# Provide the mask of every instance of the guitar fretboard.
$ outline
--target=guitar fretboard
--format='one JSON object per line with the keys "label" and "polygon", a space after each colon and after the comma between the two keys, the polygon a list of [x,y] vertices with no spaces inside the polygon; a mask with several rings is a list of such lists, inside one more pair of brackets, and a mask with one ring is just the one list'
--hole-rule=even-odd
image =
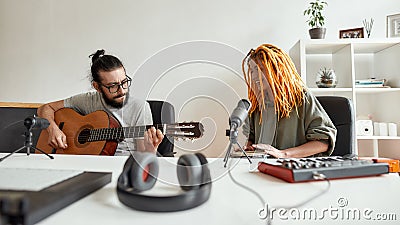
{"label": "guitar fretboard", "polygon": [[82,134],[82,138],[85,138],[86,141],[90,142],[106,140],[115,140],[117,141],[122,140],[126,138],[138,138],[143,137],[145,132],[150,128],[153,126],[157,129],[160,129],[165,135],[166,125],[164,124],[158,124],[156,125],[146,125],[142,126],[126,127],[110,128],[92,129],[86,134]]}

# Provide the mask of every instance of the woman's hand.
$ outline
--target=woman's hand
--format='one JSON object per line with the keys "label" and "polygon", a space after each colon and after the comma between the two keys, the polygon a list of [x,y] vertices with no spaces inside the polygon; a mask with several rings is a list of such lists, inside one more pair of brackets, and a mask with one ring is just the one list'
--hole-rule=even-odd
{"label": "woman's hand", "polygon": [[264,152],[275,157],[276,158],[285,158],[287,157],[286,153],[280,150],[279,150],[272,146],[268,144],[253,144],[252,147],[256,149],[264,150]]}
{"label": "woman's hand", "polygon": [[253,151],[256,149],[252,146],[252,142],[250,141],[248,141],[244,147],[243,147],[245,151]]}

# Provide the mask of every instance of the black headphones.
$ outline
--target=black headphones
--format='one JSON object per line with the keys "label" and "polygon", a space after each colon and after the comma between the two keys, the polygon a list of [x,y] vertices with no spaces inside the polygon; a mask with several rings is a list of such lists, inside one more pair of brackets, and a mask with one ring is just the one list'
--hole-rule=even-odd
{"label": "black headphones", "polygon": [[158,160],[155,154],[144,152],[135,152],[129,157],[125,163],[123,170],[118,179],[117,188],[117,193],[119,201],[131,208],[142,211],[157,212],[171,212],[189,209],[199,206],[208,200],[211,192],[211,177],[209,169],[207,165],[207,159],[200,153],[183,155],[179,157],[177,165],[177,174],[179,183],[184,192],[181,194],[170,196],[153,196],[140,194],[140,192],[151,189],[154,186],[157,179],[159,169]]}

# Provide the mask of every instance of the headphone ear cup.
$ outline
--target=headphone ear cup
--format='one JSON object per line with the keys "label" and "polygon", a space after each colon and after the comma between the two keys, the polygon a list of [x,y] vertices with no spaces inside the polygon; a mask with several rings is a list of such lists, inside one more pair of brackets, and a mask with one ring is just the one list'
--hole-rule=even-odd
{"label": "headphone ear cup", "polygon": [[188,191],[188,190],[197,189],[199,188],[201,183],[202,183],[202,168],[201,163],[198,157],[192,154],[186,154],[188,155],[183,155],[178,159],[177,168],[177,174],[179,183],[182,189]]}
{"label": "headphone ear cup", "polygon": [[159,167],[158,163],[157,158],[154,154],[146,152],[133,152],[133,160],[130,172],[130,185],[133,190],[137,192],[148,190],[152,188],[155,184],[159,171]]}
{"label": "headphone ear cup", "polygon": [[208,167],[208,162],[206,158],[203,154],[199,153],[195,153],[195,154],[198,158],[201,163],[202,167],[202,180],[201,184],[207,184],[211,183],[211,176],[210,171]]}
{"label": "headphone ear cup", "polygon": [[131,175],[130,174],[132,165],[134,160],[132,156],[129,156],[129,157],[126,161],[124,165],[123,170],[120,175],[118,179],[118,186],[119,186],[123,189],[130,188],[131,183],[130,179]]}

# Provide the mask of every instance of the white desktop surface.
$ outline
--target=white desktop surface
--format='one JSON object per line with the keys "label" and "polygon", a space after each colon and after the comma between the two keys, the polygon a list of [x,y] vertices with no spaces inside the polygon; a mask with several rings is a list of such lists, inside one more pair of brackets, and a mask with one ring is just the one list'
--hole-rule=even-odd
{"label": "white desktop surface", "polygon": [[[44,155],[32,154],[28,156],[22,153],[14,155],[0,163],[0,167],[58,169],[71,169],[102,172],[112,172],[112,182],[94,193],[76,202],[43,220],[39,224],[45,225],[49,224],[105,224],[132,225],[161,224],[165,225],[188,224],[226,224],[230,225],[239,224],[266,224],[266,220],[261,220],[258,216],[258,212],[262,206],[260,201],[251,193],[232,182],[223,166],[222,159],[209,159],[211,172],[213,179],[211,196],[208,201],[196,208],[180,212],[162,213],[143,212],[130,209],[118,201],[116,190],[116,182],[127,156],[90,156],[54,155],[55,159],[51,160]],[[323,210],[331,208],[348,212],[352,209],[362,211],[368,211],[369,220],[363,217],[359,220],[351,218],[341,218],[339,213],[331,216],[327,212],[321,220],[307,219],[295,219],[287,213],[280,218],[276,211],[271,224],[398,224],[400,220],[399,194],[400,188],[399,174],[395,173],[374,177],[333,180],[329,192],[297,209],[300,211],[313,208],[321,215]],[[262,173],[249,172],[249,162],[240,158],[238,163],[232,166],[232,174],[236,180],[253,188],[267,201],[269,207],[280,208],[279,206],[286,206],[290,207],[305,200],[326,188],[327,182],[311,182],[291,184]],[[175,164],[177,158],[160,158],[160,179],[165,180],[176,179]],[[152,194],[176,194],[180,189],[157,181],[156,187],[149,192]],[[376,220],[379,212],[382,216],[395,216],[397,220]],[[347,206],[340,207],[338,201],[347,201]]]}

